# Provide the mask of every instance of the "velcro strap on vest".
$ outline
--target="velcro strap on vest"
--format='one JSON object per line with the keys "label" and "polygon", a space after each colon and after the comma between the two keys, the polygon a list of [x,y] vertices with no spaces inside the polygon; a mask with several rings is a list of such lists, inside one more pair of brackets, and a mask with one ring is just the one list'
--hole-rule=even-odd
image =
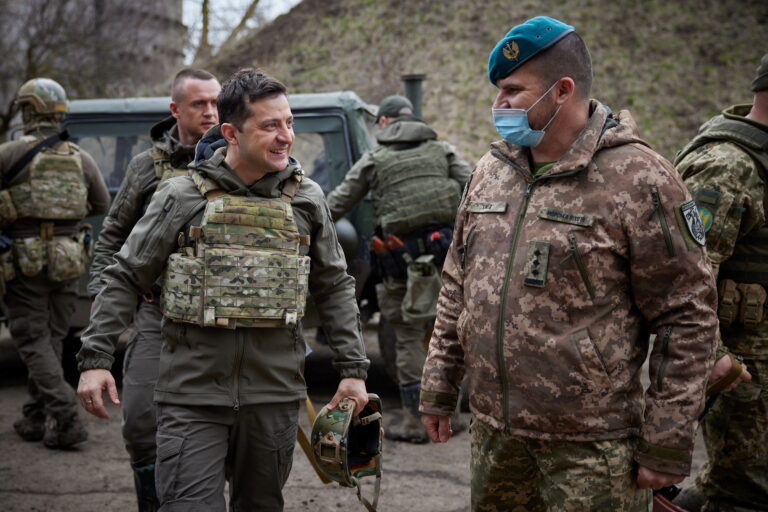
{"label": "velcro strap on vest", "polygon": [[298,191],[301,183],[303,179],[303,171],[299,169],[287,180],[285,181],[283,185],[281,198],[286,201],[290,202]]}
{"label": "velcro strap on vest", "polygon": [[46,221],[40,222],[40,236],[41,240],[49,242],[53,240],[54,232],[54,222]]}
{"label": "velcro strap on vest", "polygon": [[743,370],[743,364],[741,358],[730,353],[726,354],[729,356],[732,362],[732,366],[730,370],[727,374],[708,386],[706,390],[706,395],[712,395],[721,392],[733,383],[741,374]]}
{"label": "velcro strap on vest", "polygon": [[760,284],[737,284],[738,291],[741,293],[741,302],[739,310],[739,318],[741,322],[746,328],[751,330],[755,329],[760,322],[762,322],[764,315],[764,307],[766,300],[766,291]]}
{"label": "velcro strap on vest", "polygon": [[729,328],[737,319],[739,315],[739,305],[742,298],[735,281],[729,279],[725,279],[720,281],[718,288],[719,303],[718,312],[718,317],[722,327]]}

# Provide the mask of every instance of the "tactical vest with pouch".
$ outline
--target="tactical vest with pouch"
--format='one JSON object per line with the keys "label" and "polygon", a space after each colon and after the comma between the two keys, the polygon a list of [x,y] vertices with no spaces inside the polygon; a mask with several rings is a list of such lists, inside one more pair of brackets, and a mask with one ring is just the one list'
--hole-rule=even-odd
{"label": "tactical vest with pouch", "polygon": [[375,151],[372,155],[380,185],[376,190],[375,213],[384,232],[397,235],[406,234],[424,227],[430,222],[453,222],[460,200],[460,185],[448,176],[449,168],[443,147],[438,141],[428,141],[415,148],[403,150],[396,150],[383,146]]}
{"label": "tactical vest with pouch", "polygon": [[190,227],[189,238],[192,246],[183,246],[169,258],[163,278],[161,305],[164,315],[172,320],[205,326],[226,328],[247,327],[279,327],[295,325],[303,315],[308,285],[310,258],[300,255],[300,246],[309,244],[308,238],[299,234],[293,215],[291,200],[300,186],[302,173],[295,174],[284,183],[282,198],[246,197],[226,194],[216,183],[193,171],[192,178],[207,201],[200,227]]}
{"label": "tactical vest with pouch", "polygon": [[[7,189],[17,218],[32,218],[52,220],[79,220],[87,216],[88,210],[88,193],[83,171],[82,158],[78,146],[63,141],[57,148],[45,148],[36,155],[29,166],[29,177],[27,181],[12,186]],[[30,145],[35,145],[38,141],[34,136],[26,136],[22,139]]]}
{"label": "tactical vest with pouch", "polygon": [[186,167],[182,168],[177,168],[172,165],[169,155],[155,148],[153,148],[150,153],[152,158],[155,174],[160,183],[173,177],[184,176],[188,175],[189,171]]}

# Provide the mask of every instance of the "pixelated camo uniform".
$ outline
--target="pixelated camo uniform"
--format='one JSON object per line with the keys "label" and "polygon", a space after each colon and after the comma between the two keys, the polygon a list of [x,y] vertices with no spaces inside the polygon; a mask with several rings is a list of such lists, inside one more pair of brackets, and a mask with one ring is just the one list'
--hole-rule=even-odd
{"label": "pixelated camo uniform", "polygon": [[[702,409],[705,379],[713,361],[716,329],[714,280],[703,249],[704,239],[692,199],[672,166],[641,141],[629,112],[621,111],[615,119],[602,104],[592,100],[588,124],[566,154],[540,177],[532,178],[527,151],[500,141],[478,162],[459,210],[452,244],[444,269],[437,317],[422,380],[421,412],[448,416],[453,409],[462,377],[468,375],[471,410],[477,419],[515,435],[541,439],[582,441],[640,437],[634,459],[653,470],[682,475],[689,473],[694,440],[695,419]],[[647,354],[649,333],[657,334],[650,362],[651,384],[645,396],[638,376]]]}
{"label": "pixelated camo uniform", "polygon": [[[676,165],[696,201],[706,233],[708,254],[714,267],[719,269],[719,280],[730,279],[739,284],[756,284],[765,288],[768,284],[768,269],[764,262],[768,256],[768,227],[766,223],[766,173],[768,169],[768,126],[744,118],[752,105],[737,105],[726,110],[703,125],[697,137],[677,156]],[[738,318],[728,327],[721,323],[722,342],[730,351],[743,356],[752,376],[751,381],[741,383],[734,391],[721,395],[702,423],[709,460],[697,481],[697,487],[709,497],[709,507],[721,510],[765,510],[768,505],[768,322],[763,311],[763,319],[749,329]],[[730,127],[754,136],[747,144],[754,144],[755,148],[745,147],[724,133]],[[764,149],[760,152],[761,135]]]}

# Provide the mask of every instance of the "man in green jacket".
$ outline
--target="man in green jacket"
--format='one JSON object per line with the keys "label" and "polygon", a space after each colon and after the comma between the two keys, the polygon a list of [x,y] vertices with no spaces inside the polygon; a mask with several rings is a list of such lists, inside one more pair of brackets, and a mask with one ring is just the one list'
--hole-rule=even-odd
{"label": "man in green jacket", "polygon": [[[87,432],[78,417],[77,399],[71,386],[65,381],[61,362],[63,341],[69,330],[69,323],[75,309],[77,279],[85,270],[87,233],[81,228],[80,221],[87,216],[104,214],[109,205],[109,193],[94,159],[75,144],[61,138],[61,122],[68,108],[66,93],[59,83],[47,78],[34,78],[21,86],[16,101],[20,106],[24,128],[24,137],[0,145],[0,227],[13,244],[0,256],[2,272],[0,283],[6,281],[11,336],[28,371],[29,400],[23,405],[23,416],[13,424],[15,430],[25,441],[42,441],[48,448],[68,448],[87,439]],[[46,140],[51,144],[40,146]]]}
{"label": "man in green jacket", "polygon": [[419,420],[418,405],[421,373],[426,353],[424,341],[430,322],[420,315],[409,318],[401,312],[407,289],[407,263],[425,254],[432,255],[438,268],[442,266],[450,239],[461,190],[472,171],[450,143],[437,140],[437,133],[428,125],[413,115],[413,106],[407,98],[396,95],[385,98],[379,107],[377,122],[381,130],[377,137],[378,147],[362,156],[327,199],[334,221],[339,219],[372,191],[375,227],[380,241],[403,241],[404,247],[391,247],[387,250],[373,246],[378,272],[382,280],[376,287],[381,316],[393,325],[396,339],[396,358],[397,376],[403,409],[403,423],[387,428],[385,435],[390,439],[418,443],[428,442],[428,438]]}
{"label": "man in green jacket", "polygon": [[766,218],[768,162],[768,53],[762,57],[751,88],[754,93],[753,103],[730,107],[704,124],[697,135],[677,156],[675,164],[696,201],[706,234],[708,255],[718,280],[718,316],[722,342],[718,348],[718,354],[742,359],[751,374],[751,380],[741,383],[731,391],[720,394],[701,423],[709,459],[697,477],[695,484],[684,491],[674,502],[691,510],[746,511],[765,510],[768,505],[768,321],[766,317],[766,289],[768,283],[768,225]]}
{"label": "man in green jacket", "polygon": [[289,156],[294,138],[293,120],[283,84],[261,72],[246,68],[236,73],[223,87],[218,99],[220,129],[226,143],[207,160],[194,164],[191,176],[173,178],[161,184],[147,210],[105,272],[105,285],[94,301],[90,325],[83,335],[83,347],[78,355],[81,377],[78,391],[83,407],[96,416],[109,417],[101,396],[105,389],[113,403],[120,403],[110,369],[119,334],[128,326],[139,298],[162,276],[163,344],[155,393],[158,419],[156,481],[162,511],[225,510],[223,491],[226,476],[230,479],[230,503],[236,510],[283,510],[282,488],[290,471],[300,401],[307,397],[303,372],[305,345],[300,326],[306,292],[311,292],[319,307],[319,315],[336,355],[334,363],[342,378],[330,404],[333,408],[345,395],[355,399],[358,411],[368,402],[364,382],[368,365],[363,346],[352,277],[346,273],[345,261],[320,187],[304,177],[299,163]]}
{"label": "man in green jacket", "polygon": [[[93,299],[105,284],[103,270],[112,264],[114,255],[119,251],[132,229],[145,212],[159,183],[175,176],[185,176],[189,172],[187,165],[194,159],[195,145],[206,131],[218,123],[217,98],[221,88],[215,77],[205,70],[186,68],[176,74],[171,87],[170,116],[151,128],[152,147],[133,158],[127,169],[125,177],[99,233],[90,270],[89,293]],[[122,433],[130,459],[140,512],[154,512],[159,505],[154,484],[156,417],[153,398],[162,343],[161,330],[160,287],[158,282],[140,301],[133,320],[134,333],[126,349],[123,367]]]}

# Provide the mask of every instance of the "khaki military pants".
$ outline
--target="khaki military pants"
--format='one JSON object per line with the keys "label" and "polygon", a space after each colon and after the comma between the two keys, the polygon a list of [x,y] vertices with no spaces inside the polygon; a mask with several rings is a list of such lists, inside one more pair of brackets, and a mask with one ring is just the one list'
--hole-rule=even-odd
{"label": "khaki military pants", "polygon": [[76,296],[75,292],[76,280],[61,282],[50,281],[44,271],[32,278],[20,275],[8,283],[5,299],[10,314],[10,331],[21,358],[28,370],[28,388],[31,399],[23,406],[23,415],[28,416],[37,410],[42,410],[47,414],[61,419],[77,412],[78,403],[73,388],[65,381],[62,366],[62,343],[68,332],[70,319],[74,313]]}
{"label": "khaki military pants", "polygon": [[134,319],[134,334],[126,349],[123,368],[122,411],[123,417],[122,432],[125,445],[134,466],[141,466],[154,463],[156,456],[156,416],[153,396],[158,374],[159,361],[162,344],[161,327],[162,313],[158,303],[148,303],[142,300]]}
{"label": "khaki military pants", "polygon": [[299,401],[284,403],[241,406],[237,412],[232,407],[210,406],[183,406],[168,404],[157,404],[158,425],[155,482],[162,512],[222,512],[226,510],[224,495],[225,479],[230,481],[230,510],[270,512],[283,510],[282,489],[290,473],[298,423]]}
{"label": "khaki military pants", "polygon": [[399,385],[402,386],[421,381],[423,367],[426,357],[426,348],[424,342],[424,338],[426,334],[427,323],[422,321],[414,323],[405,322],[402,317],[401,307],[407,288],[406,280],[388,277],[384,277],[383,282],[376,285],[377,298],[382,316],[393,325],[396,338],[396,363]]}
{"label": "khaki military pants", "polygon": [[741,382],[733,391],[721,394],[702,422],[705,444],[709,459],[696,479],[696,488],[705,500],[703,512],[743,512],[768,510],[768,361],[744,360],[752,376],[752,380]]}
{"label": "khaki military pants", "polygon": [[471,510],[487,512],[543,512],[547,511],[578,512],[592,511],[597,512],[651,512],[651,491],[637,489],[635,485],[636,474],[633,461],[634,441],[625,439],[589,442],[545,441],[506,434],[474,418],[471,425]]}

